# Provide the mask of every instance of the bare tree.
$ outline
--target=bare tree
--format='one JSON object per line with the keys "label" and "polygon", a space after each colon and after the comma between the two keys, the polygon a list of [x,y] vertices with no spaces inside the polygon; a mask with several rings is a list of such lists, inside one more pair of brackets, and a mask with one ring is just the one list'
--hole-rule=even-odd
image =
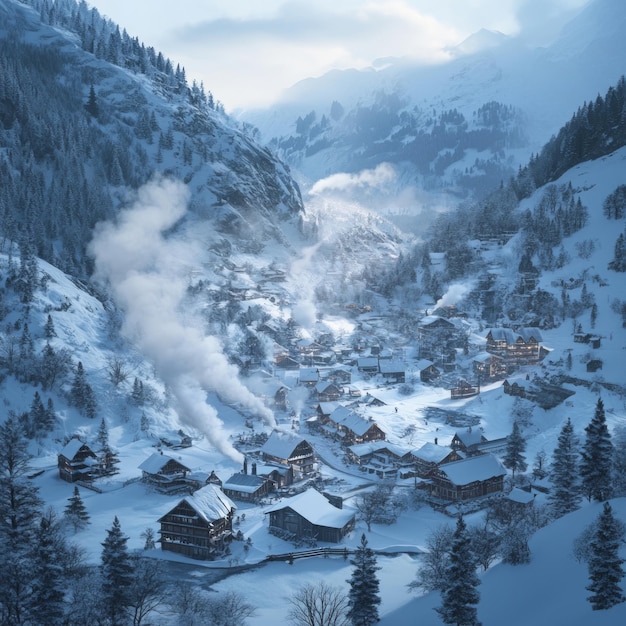
{"label": "bare tree", "polygon": [[215,597],[209,598],[207,606],[208,608],[208,621],[213,626],[243,626],[247,617],[252,617],[255,613],[255,607],[248,603],[243,595],[232,590],[231,592],[221,592]]}
{"label": "bare tree", "polygon": [[393,521],[390,517],[393,486],[387,483],[380,483],[372,490],[365,493],[360,497],[356,499],[356,506],[360,519],[366,523],[368,532],[371,532],[371,524],[380,520],[385,523],[389,523]]}
{"label": "bare tree", "polygon": [[108,376],[113,385],[117,386],[121,383],[126,381],[129,376],[129,372],[124,361],[120,357],[114,356],[108,360],[107,366]]}
{"label": "bare tree", "polygon": [[423,589],[426,591],[441,591],[446,582],[446,573],[449,562],[449,553],[452,540],[454,533],[453,529],[447,525],[442,525],[433,531],[428,537],[426,546],[428,550],[422,558],[422,563],[418,570],[416,579],[407,585],[412,589]]}
{"label": "bare tree", "polygon": [[133,557],[133,578],[130,587],[129,609],[133,626],[141,626],[148,615],[158,609],[164,602],[165,579],[162,573],[160,561],[138,557]]}
{"label": "bare tree", "polygon": [[350,622],[347,617],[348,605],[347,595],[337,587],[333,587],[322,581],[315,585],[307,584],[301,587],[288,601],[290,608],[288,615],[289,622],[295,626],[349,626]]}

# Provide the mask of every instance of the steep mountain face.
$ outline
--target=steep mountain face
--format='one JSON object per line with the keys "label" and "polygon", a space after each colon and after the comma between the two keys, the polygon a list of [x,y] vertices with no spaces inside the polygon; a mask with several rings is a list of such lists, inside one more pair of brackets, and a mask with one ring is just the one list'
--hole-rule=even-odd
{"label": "steep mountain face", "polygon": [[216,231],[245,246],[252,238],[260,249],[269,241],[285,240],[280,228],[289,223],[297,226],[304,213],[299,191],[285,166],[239,130],[201,85],[188,86],[183,70],[128,35],[85,4],[71,1],[49,3],[32,0],[32,8],[13,0],[1,0],[2,21],[0,28],[0,169],[2,173],[0,204],[4,238],[33,246],[39,256],[72,273],[86,276],[91,269],[84,250],[96,222],[112,218],[126,200],[126,192],[147,182],[157,173],[183,180],[189,188],[191,214],[212,222]]}
{"label": "steep mountain face", "polygon": [[284,100],[268,111],[247,111],[241,115],[260,129],[265,139],[311,183],[337,172],[356,172],[388,161],[396,167],[405,186],[408,179],[424,189],[447,189],[458,195],[479,197],[508,177],[550,138],[580,105],[615,84],[625,69],[626,44],[622,35],[626,22],[626,8],[616,0],[594,0],[568,25],[552,45],[544,49],[529,49],[522,41],[493,33],[479,32],[450,52],[450,62],[432,67],[417,66],[400,59],[379,70],[332,72],[318,79],[303,80],[286,93]]}

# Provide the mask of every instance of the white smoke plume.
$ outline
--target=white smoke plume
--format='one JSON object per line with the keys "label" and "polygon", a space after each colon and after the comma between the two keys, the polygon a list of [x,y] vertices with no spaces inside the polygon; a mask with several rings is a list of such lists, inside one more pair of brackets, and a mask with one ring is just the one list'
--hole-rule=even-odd
{"label": "white smoke plume", "polygon": [[318,317],[315,301],[315,295],[314,290],[317,278],[312,260],[321,243],[305,248],[300,258],[292,262],[289,274],[290,278],[297,287],[298,301],[293,305],[292,312],[293,319],[303,328],[309,331],[313,328]]}
{"label": "white smoke plume", "polygon": [[455,305],[463,299],[473,288],[472,284],[455,283],[451,285],[443,296],[439,299],[435,305],[435,309],[447,306],[451,306]]}
{"label": "white smoke plume", "polygon": [[120,213],[116,221],[97,224],[89,250],[95,261],[94,279],[108,283],[114,300],[124,312],[122,331],[154,364],[157,372],[172,392],[176,409],[182,422],[203,433],[220,452],[240,463],[242,456],[228,440],[216,410],[207,403],[207,392],[214,391],[227,403],[239,403],[263,418],[271,427],[275,425],[274,415],[240,381],[237,368],[229,363],[217,338],[204,335],[200,321],[183,309],[188,273],[197,263],[199,251],[194,251],[192,243],[164,235],[186,215],[189,192],[181,182],[167,179],[157,179],[141,188],[133,205]]}
{"label": "white smoke plume", "polygon": [[332,191],[353,191],[357,189],[378,188],[383,187],[393,182],[397,179],[397,173],[391,164],[387,163],[381,163],[373,169],[369,169],[363,170],[355,174],[345,173],[338,173],[317,181],[311,188],[309,192],[312,195],[317,195]]}

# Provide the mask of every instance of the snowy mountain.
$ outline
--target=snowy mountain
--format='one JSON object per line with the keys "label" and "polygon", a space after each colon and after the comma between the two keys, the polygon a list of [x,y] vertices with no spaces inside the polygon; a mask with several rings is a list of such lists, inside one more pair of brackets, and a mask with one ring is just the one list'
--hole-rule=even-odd
{"label": "snowy mountain", "polygon": [[[548,48],[531,48],[522,40],[482,30],[449,52],[448,62],[434,66],[415,65],[406,60],[394,60],[380,69],[335,71],[316,79],[306,79],[287,91],[283,99],[268,111],[243,111],[239,116],[257,126],[265,139],[302,175],[303,188],[337,172],[355,173],[388,162],[397,170],[396,191],[412,186],[422,190],[444,190],[447,194],[480,196],[507,178],[549,139],[581,104],[602,93],[624,73],[624,40],[621,34],[626,23],[624,4],[611,0],[594,0],[584,7]],[[437,197],[428,204],[437,206]]]}

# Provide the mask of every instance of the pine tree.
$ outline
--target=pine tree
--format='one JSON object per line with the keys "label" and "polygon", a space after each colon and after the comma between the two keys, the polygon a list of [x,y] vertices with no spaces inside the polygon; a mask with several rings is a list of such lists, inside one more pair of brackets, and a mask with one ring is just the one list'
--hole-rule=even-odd
{"label": "pine tree", "polygon": [[73,526],[75,532],[84,528],[90,523],[90,517],[81,497],[77,486],[75,484],[73,495],[68,499],[68,503],[65,508],[64,515],[67,522]]}
{"label": "pine tree", "polygon": [[521,433],[519,428],[518,421],[514,422],[512,431],[507,440],[506,451],[503,460],[503,465],[512,471],[514,481],[516,471],[524,472],[527,468],[527,464],[524,455],[526,447],[526,442]]}
{"label": "pine tree", "polygon": [[80,360],[77,365],[73,382],[71,387],[70,394],[71,401],[78,409],[83,409],[85,404],[85,391],[86,381],[85,374],[82,362]]}
{"label": "pine tree", "polygon": [[36,623],[52,626],[65,624],[64,603],[65,571],[59,557],[59,548],[56,544],[58,530],[54,528],[55,524],[54,518],[46,515],[41,518],[36,548],[33,558],[33,578],[31,594],[29,601],[29,608],[32,616],[36,618]]}
{"label": "pine tree", "polygon": [[125,614],[130,601],[129,590],[132,583],[133,571],[131,560],[127,546],[128,538],[122,532],[120,523],[116,515],[112,526],[107,532],[107,537],[102,544],[101,567],[103,600],[106,607],[106,611],[113,626],[120,626],[125,623]]}
{"label": "pine tree", "polygon": [[475,558],[471,550],[470,539],[463,517],[458,519],[450,551],[450,561],[446,574],[446,585],[442,593],[442,605],[436,609],[445,624],[453,624],[467,626],[478,624],[476,606],[480,597],[477,588],[480,582],[476,571]]}
{"label": "pine tree", "polygon": [[569,418],[559,434],[557,446],[554,451],[550,473],[552,484],[552,489],[548,497],[552,513],[557,518],[578,509],[581,496],[580,490],[579,467],[580,450],[579,441],[570,418]]}
{"label": "pine tree", "polygon": [[0,543],[11,548],[0,550],[0,613],[4,624],[21,624],[27,619],[28,605],[31,585],[34,575],[32,553],[37,542],[38,528],[42,502],[39,497],[37,488],[28,477],[30,470],[30,457],[28,453],[28,442],[16,414],[10,413],[5,422],[0,425]]}
{"label": "pine tree", "polygon": [[612,471],[613,447],[606,422],[604,407],[602,400],[598,399],[593,418],[585,429],[586,437],[583,447],[581,464],[580,468],[583,492],[589,501],[593,499],[597,501],[603,501],[611,497],[612,491],[611,477]]}
{"label": "pine tree", "polygon": [[46,411],[40,396],[36,390],[35,392],[29,413],[30,417],[30,422],[36,435],[40,436],[47,432],[46,423]]}
{"label": "pine tree", "polygon": [[374,552],[369,548],[365,534],[362,534],[361,543],[357,548],[354,557],[350,562],[354,568],[349,582],[350,588],[348,599],[349,610],[347,616],[353,626],[370,626],[379,621],[378,606],[381,601],[379,593],[379,580],[376,572],[381,568],[377,566]]}
{"label": "pine tree", "polygon": [[119,458],[116,452],[110,447],[108,430],[104,418],[102,418],[97,437],[97,440],[100,445],[98,454],[101,470],[104,475],[112,475],[118,473]]}
{"label": "pine tree", "polygon": [[56,336],[56,332],[55,328],[54,323],[50,314],[48,314],[46,323],[44,327],[44,335],[47,339],[51,339]]}
{"label": "pine tree", "polygon": [[88,99],[85,105],[85,110],[93,117],[98,117],[99,112],[99,108],[95,91],[93,84],[90,87]]}
{"label": "pine tree", "polygon": [[605,610],[626,600],[619,583],[624,576],[623,564],[624,560],[619,557],[619,550],[620,544],[616,530],[616,521],[609,503],[605,501],[603,510],[598,519],[597,531],[591,543],[591,557],[588,564],[589,576],[592,582],[585,588],[593,594],[587,598],[591,604],[594,610]]}

